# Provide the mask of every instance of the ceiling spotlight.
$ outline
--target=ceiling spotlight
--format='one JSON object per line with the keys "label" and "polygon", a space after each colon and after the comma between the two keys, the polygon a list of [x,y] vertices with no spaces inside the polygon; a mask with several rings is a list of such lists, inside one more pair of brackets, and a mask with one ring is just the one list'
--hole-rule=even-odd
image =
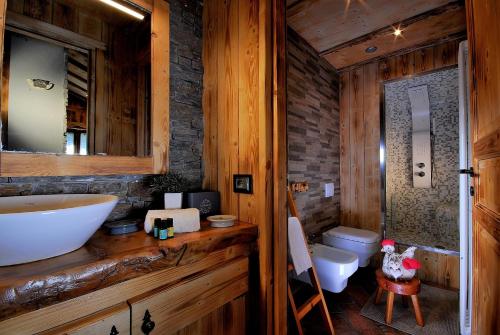
{"label": "ceiling spotlight", "polygon": [[395,29],[393,33],[396,37],[397,37],[402,35],[402,31],[399,27]]}
{"label": "ceiling spotlight", "polygon": [[370,46],[366,48],[365,51],[367,53],[375,53],[373,52],[377,51],[378,48],[375,46]]}

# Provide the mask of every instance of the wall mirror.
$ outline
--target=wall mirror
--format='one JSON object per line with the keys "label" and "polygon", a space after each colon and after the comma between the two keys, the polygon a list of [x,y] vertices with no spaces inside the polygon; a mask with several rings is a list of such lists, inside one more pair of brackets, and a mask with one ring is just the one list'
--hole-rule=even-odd
{"label": "wall mirror", "polygon": [[[168,3],[163,0],[142,0],[132,1],[110,0],[0,0],[3,9],[3,49],[1,97],[1,175],[54,175],[140,173],[155,173],[166,170],[168,148],[168,112],[169,12]],[[34,159],[47,166],[30,169]],[[29,172],[20,172],[17,168],[24,168]]]}

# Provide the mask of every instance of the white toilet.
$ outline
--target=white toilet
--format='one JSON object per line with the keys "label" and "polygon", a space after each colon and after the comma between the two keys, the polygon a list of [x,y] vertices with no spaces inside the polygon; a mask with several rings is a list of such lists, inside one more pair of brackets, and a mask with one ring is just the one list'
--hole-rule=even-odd
{"label": "white toilet", "polygon": [[379,242],[380,238],[378,234],[372,231],[342,226],[338,226],[327,231],[322,234],[322,240],[323,244],[354,253],[358,256],[360,268],[368,265],[371,257],[380,249]]}
{"label": "white toilet", "polygon": [[[358,258],[356,254],[343,250],[321,244],[312,244],[310,246],[311,256],[315,266],[319,279],[322,288],[331,292],[338,293],[342,291],[347,286],[348,278],[358,269]],[[303,282],[310,283],[309,275],[306,271],[296,277]]]}

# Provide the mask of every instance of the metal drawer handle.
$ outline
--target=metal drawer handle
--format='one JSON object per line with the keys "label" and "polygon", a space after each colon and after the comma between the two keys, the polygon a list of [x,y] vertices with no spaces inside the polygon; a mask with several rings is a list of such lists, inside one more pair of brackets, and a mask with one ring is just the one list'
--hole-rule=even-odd
{"label": "metal drawer handle", "polygon": [[149,310],[146,310],[143,320],[143,323],[141,327],[142,332],[146,335],[147,335],[153,330],[155,326],[155,322],[151,320],[151,315],[149,312]]}
{"label": "metal drawer handle", "polygon": [[119,333],[115,325],[113,325],[111,329],[110,335],[118,335]]}

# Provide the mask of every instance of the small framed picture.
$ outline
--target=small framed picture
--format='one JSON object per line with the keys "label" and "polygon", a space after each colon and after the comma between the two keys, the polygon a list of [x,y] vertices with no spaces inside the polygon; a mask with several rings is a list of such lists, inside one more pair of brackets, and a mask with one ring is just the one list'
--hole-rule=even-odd
{"label": "small framed picture", "polygon": [[235,193],[242,193],[251,194],[253,193],[252,184],[252,175],[233,175],[233,189]]}

